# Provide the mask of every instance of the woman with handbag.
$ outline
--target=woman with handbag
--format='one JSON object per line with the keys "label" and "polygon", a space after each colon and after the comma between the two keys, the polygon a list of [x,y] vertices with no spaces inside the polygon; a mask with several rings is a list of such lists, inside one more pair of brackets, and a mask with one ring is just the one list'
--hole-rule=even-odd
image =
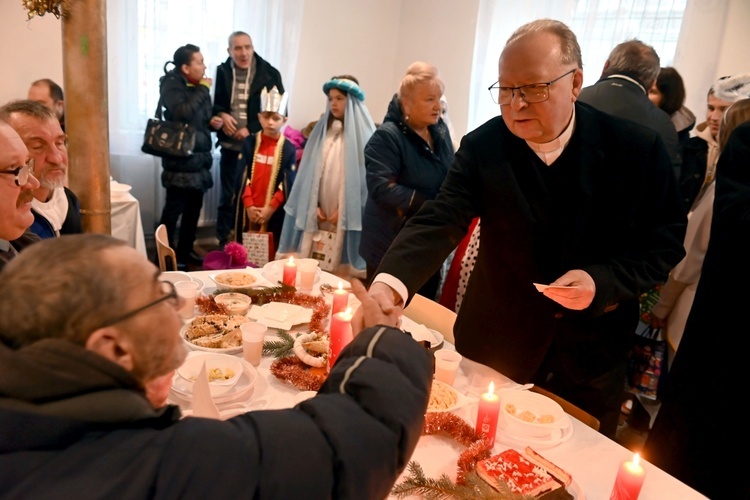
{"label": "woman with handbag", "polygon": [[[199,47],[189,44],[175,50],[173,61],[168,61],[164,67],[165,74],[160,80],[160,105],[165,108],[164,115],[167,120],[189,124],[195,130],[195,144],[191,155],[187,157],[162,157],[162,184],[166,191],[166,199],[160,220],[167,228],[170,244],[175,249],[179,268],[186,269],[188,265],[202,265],[202,259],[192,250],[205,192],[214,185],[210,171],[212,163],[210,127],[216,130],[222,126],[222,119],[212,116],[212,106],[210,94],[211,79],[204,76],[206,67]],[[180,217],[179,236],[176,235],[177,222]],[[175,66],[171,71],[166,70],[170,63]]]}
{"label": "woman with handbag", "polygon": [[303,257],[312,257],[321,261],[320,268],[348,280],[353,277],[364,278],[366,265],[359,253],[363,210],[367,196],[365,173],[364,147],[376,128],[364,101],[365,96],[356,78],[350,75],[339,75],[324,83],[323,91],[327,96],[326,112],[314,127],[306,144],[297,177],[285,207],[286,214],[279,243],[278,256],[293,254]]}

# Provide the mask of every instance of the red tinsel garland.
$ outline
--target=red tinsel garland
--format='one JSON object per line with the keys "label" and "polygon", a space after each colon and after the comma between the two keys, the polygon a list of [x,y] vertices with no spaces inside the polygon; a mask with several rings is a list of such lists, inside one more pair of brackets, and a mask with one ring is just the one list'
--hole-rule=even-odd
{"label": "red tinsel garland", "polygon": [[447,434],[461,444],[468,447],[459,457],[457,464],[457,473],[456,484],[465,484],[465,476],[475,469],[477,461],[491,457],[491,448],[475,428],[453,413],[447,412],[435,412],[426,414],[423,430],[423,435],[430,435],[442,432]]}
{"label": "red tinsel garland", "polygon": [[327,377],[324,369],[315,369],[303,363],[300,359],[295,356],[289,356],[277,359],[271,364],[270,372],[279,379],[288,383],[299,389],[304,390],[318,391]]}

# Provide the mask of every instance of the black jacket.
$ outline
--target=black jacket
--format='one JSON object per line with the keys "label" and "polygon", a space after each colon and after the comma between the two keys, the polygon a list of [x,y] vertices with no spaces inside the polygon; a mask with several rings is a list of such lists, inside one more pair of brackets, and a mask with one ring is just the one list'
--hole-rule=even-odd
{"label": "black jacket", "polygon": [[175,69],[166,73],[160,80],[160,92],[165,120],[176,121],[192,124],[196,132],[196,139],[193,154],[187,158],[180,158],[172,157],[162,158],[162,166],[164,170],[161,178],[164,188],[174,187],[196,189],[206,191],[213,186],[213,181],[210,171],[212,160],[211,152],[212,148],[209,123],[212,116],[211,100],[208,86],[191,84],[181,75]]}
{"label": "black jacket", "polygon": [[317,396],[290,409],[251,412],[223,421],[200,418],[180,419],[179,409],[172,405],[155,412],[129,372],[100,356],[64,340],[46,339],[16,351],[0,345],[0,497],[7,498],[168,499],[245,498],[264,499],[385,498],[410,458],[421,435],[432,380],[431,354],[408,335],[393,328],[375,327],[361,332],[342,352]]}
{"label": "black jacket", "polygon": [[[260,110],[260,95],[263,88],[267,87],[269,91],[276,85],[280,93],[285,93],[280,72],[256,53],[254,57],[256,67],[255,74],[251,83],[247,107],[247,127],[251,134],[258,133],[261,129],[257,116]],[[215,92],[213,108],[213,114],[216,115],[221,112],[231,114],[231,105],[233,78],[232,61],[229,57],[225,62],[219,65],[217,69],[215,83]],[[218,140],[217,146],[222,142],[230,141],[238,144],[240,143],[229,137],[221,129],[217,132]]]}
{"label": "black jacket", "polygon": [[682,152],[682,165],[679,186],[686,213],[690,210],[703,184],[706,175],[708,151],[708,144],[702,137],[690,137],[686,143]]}

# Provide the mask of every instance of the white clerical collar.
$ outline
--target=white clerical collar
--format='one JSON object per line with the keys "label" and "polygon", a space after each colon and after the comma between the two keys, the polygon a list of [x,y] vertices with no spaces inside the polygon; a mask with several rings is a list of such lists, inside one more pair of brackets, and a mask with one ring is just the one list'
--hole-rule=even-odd
{"label": "white clerical collar", "polygon": [[0,239],[0,251],[5,252],[7,252],[10,248],[11,246],[9,241],[2,239]]}
{"label": "white clerical collar", "polygon": [[637,85],[644,93],[644,94],[648,95],[648,93],[641,83],[634,79],[625,75],[619,74],[613,74],[615,75],[610,75],[606,78],[608,79],[613,78],[618,78],[627,80]]}
{"label": "white clerical collar", "polygon": [[537,143],[527,140],[526,142],[529,146],[539,157],[545,164],[550,165],[560,156],[562,152],[569,142],[574,130],[575,118],[575,107],[569,124],[557,138],[547,143]]}

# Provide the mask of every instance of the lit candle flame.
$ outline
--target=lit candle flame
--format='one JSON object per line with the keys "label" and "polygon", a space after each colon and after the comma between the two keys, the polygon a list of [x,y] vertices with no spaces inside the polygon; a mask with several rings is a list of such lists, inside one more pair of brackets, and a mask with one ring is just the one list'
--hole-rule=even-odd
{"label": "lit candle flame", "polygon": [[294,260],[293,256],[290,256],[288,262],[290,264],[294,264]]}
{"label": "lit candle flame", "polygon": [[634,466],[638,466],[640,458],[638,453],[636,453],[633,458],[633,462]]}
{"label": "lit candle flame", "polygon": [[494,391],[494,382],[491,381],[488,388],[488,395],[492,395]]}
{"label": "lit candle flame", "polygon": [[343,291],[343,284],[340,280],[338,283],[338,289],[339,291]]}

